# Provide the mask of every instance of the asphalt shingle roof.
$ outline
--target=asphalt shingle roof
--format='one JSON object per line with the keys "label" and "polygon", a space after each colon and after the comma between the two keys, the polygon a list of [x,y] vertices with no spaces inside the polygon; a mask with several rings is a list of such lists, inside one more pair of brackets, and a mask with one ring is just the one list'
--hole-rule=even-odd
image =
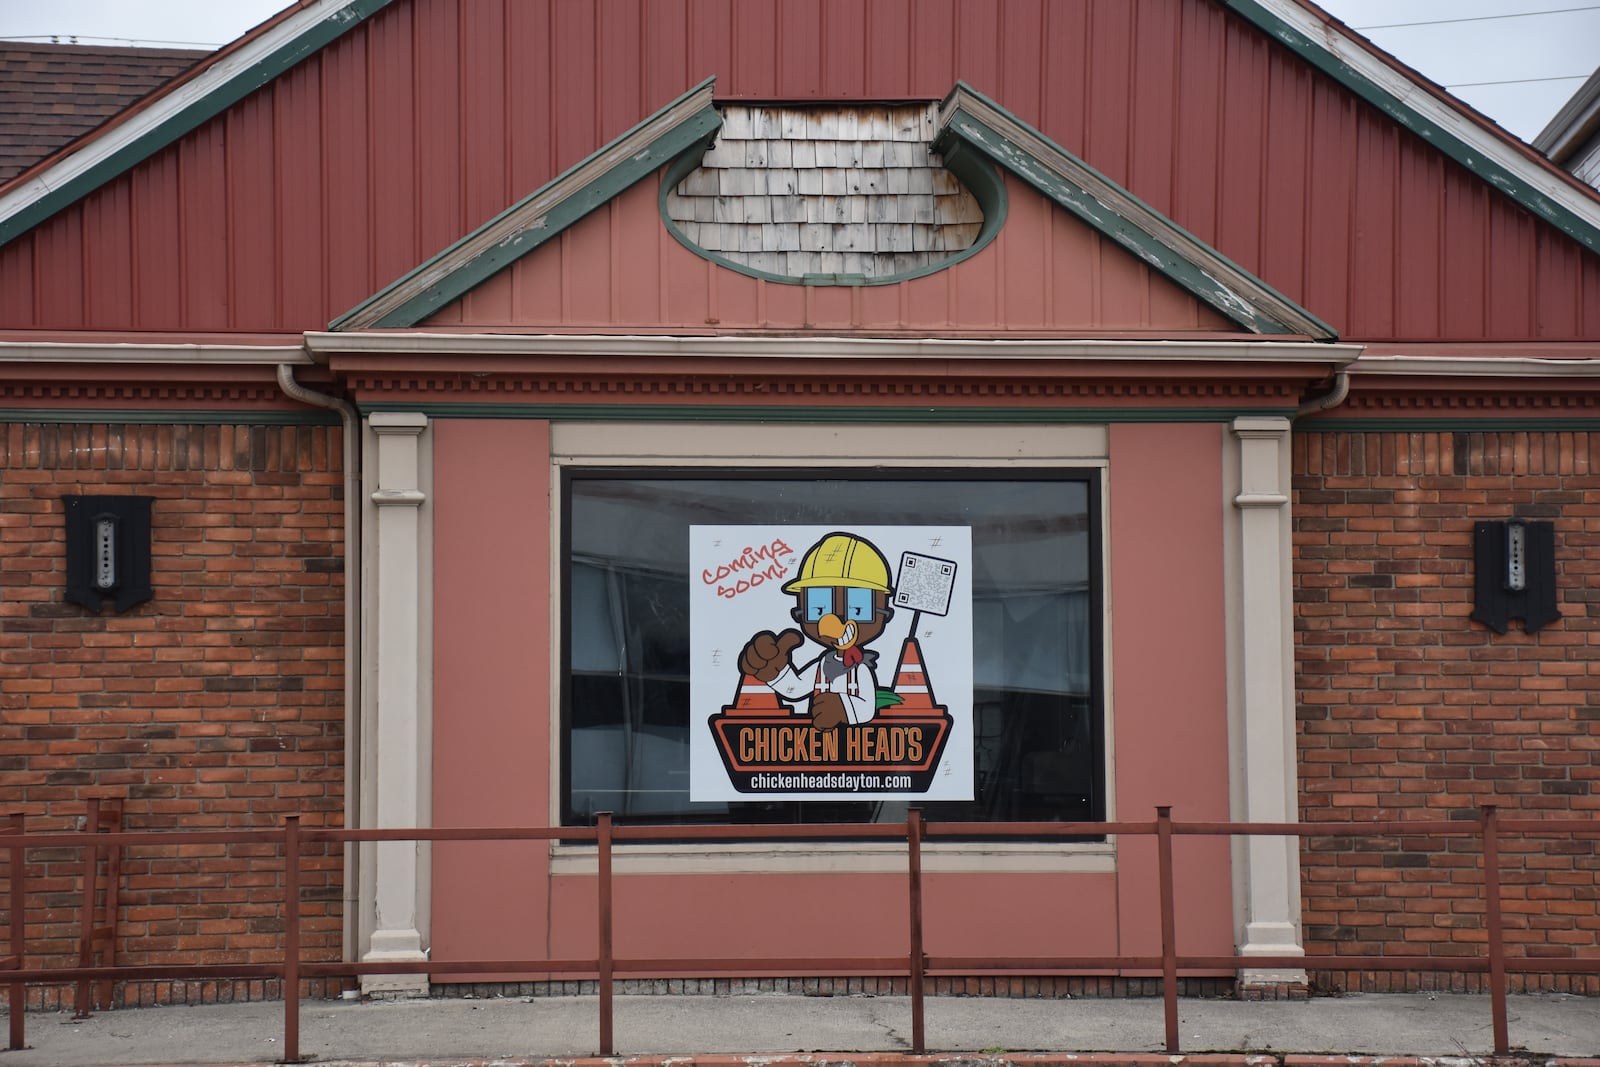
{"label": "asphalt shingle roof", "polygon": [[39,160],[86,133],[209,54],[198,50],[0,42],[0,184],[7,182]]}

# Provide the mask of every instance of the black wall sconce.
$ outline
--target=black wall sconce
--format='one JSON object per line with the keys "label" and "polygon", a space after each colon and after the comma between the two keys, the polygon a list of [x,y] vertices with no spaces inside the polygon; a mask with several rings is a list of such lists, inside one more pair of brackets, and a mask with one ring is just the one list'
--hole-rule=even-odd
{"label": "black wall sconce", "polygon": [[1477,522],[1474,527],[1475,571],[1475,607],[1470,617],[1499,633],[1506,633],[1512,618],[1522,618],[1525,632],[1532,633],[1561,616],[1557,606],[1553,523],[1513,519],[1499,522]]}
{"label": "black wall sconce", "polygon": [[65,515],[67,582],[65,599],[98,613],[107,598],[114,598],[114,608],[119,614],[153,597],[150,579],[151,498],[135,496],[63,496]]}

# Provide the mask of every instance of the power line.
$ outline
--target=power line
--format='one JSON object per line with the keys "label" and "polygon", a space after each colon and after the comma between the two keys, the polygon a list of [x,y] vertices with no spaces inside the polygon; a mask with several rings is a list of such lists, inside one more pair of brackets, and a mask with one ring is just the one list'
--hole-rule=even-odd
{"label": "power line", "polygon": [[166,47],[170,46],[214,50],[221,46],[216,43],[185,41],[171,41],[83,35],[62,33],[9,36],[0,36],[0,41],[24,43],[84,44],[90,42],[109,42],[116,45],[141,47],[156,46]]}
{"label": "power line", "polygon": [[1350,27],[1359,31],[1379,30],[1383,29],[1417,27],[1506,19],[1510,19],[1595,10],[1600,10],[1600,4],[1590,4],[1585,6],[1503,14],[1390,24]]}
{"label": "power line", "polygon": [[1563,76],[1487,81],[1467,83],[1457,83],[1446,85],[1445,88],[1450,89],[1469,87],[1521,84],[1578,80],[1585,80],[1589,75],[1576,75],[1574,76]]}

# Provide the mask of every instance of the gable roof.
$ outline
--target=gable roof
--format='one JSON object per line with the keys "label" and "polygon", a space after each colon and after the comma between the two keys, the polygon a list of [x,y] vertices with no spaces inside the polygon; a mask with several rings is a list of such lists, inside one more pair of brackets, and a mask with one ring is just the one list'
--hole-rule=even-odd
{"label": "gable roof", "polygon": [[0,244],[4,244],[117,177],[326,46],[392,2],[388,0],[303,0],[302,7],[267,23],[217,54],[194,75],[160,96],[127,120],[91,136],[72,152],[0,190]]}
{"label": "gable roof", "polygon": [[[1259,39],[1262,49],[1272,48],[1261,32],[1296,51],[1275,48],[1275,63],[1321,69],[1327,78],[1307,68],[1304,76],[1327,87],[1345,85],[1378,104],[1384,114],[1404,128],[1419,132],[1429,121],[1466,148],[1456,154],[1470,170],[1477,161],[1472,138],[1487,138],[1506,155],[1498,170],[1479,169],[1476,176],[1505,197],[1493,210],[1509,217],[1517,204],[1539,219],[1563,218],[1575,244],[1558,249],[1560,256],[1579,257],[1600,236],[1600,200],[1582,190],[1513,139],[1475,116],[1423,79],[1405,70],[1302,0],[1218,0],[1214,7],[1207,1],[1209,22],[1234,21],[1233,34]],[[301,4],[237,43],[175,85],[131,109],[125,117],[95,133],[61,157],[50,160],[0,192],[0,244],[77,201],[249,92],[252,77],[258,86],[271,79],[259,77],[276,65],[279,74],[387,5],[390,0],[301,0]],[[1214,233],[1202,212],[1177,210],[1161,199],[1157,182],[1156,201],[1259,271],[1264,267],[1250,256],[1250,234]],[[458,226],[435,226],[423,247],[436,247],[459,232]],[[1343,298],[1336,283],[1316,293],[1316,306],[1323,308],[1331,290],[1336,300]],[[386,274],[414,263],[414,251],[383,268]],[[1294,289],[1294,277],[1271,273],[1310,304],[1310,294]],[[1450,167],[1453,181],[1470,184],[1475,180]],[[369,289],[380,278],[364,277],[354,293]],[[1442,147],[1440,137],[1418,133],[1424,143]],[[1059,123],[1043,125],[1063,138]],[[325,320],[333,304],[313,320]],[[229,73],[250,75],[229,81]],[[1376,111],[1361,120],[1374,123]],[[681,82],[662,87],[673,92]],[[339,303],[352,299],[346,290]]]}
{"label": "gable roof", "polygon": [[1304,0],[1216,0],[1222,6],[1242,16],[1326,74],[1516,202],[1594,252],[1600,252],[1600,199],[1500,128],[1478,121],[1467,107]]}
{"label": "gable roof", "polygon": [[[933,147],[952,167],[972,153],[987,157],[1084,221],[1223,316],[1261,334],[1289,334],[1327,340],[1338,336],[1332,328],[1175,224],[1171,220],[970,87],[959,83],[943,103]],[[500,270],[545,244],[593,210],[667,163],[679,161],[678,171],[695,164],[722,124],[712,104],[713,80],[708,80],[569,170],[331,323],[329,330],[414,327]]]}
{"label": "gable roof", "polygon": [[72,44],[0,42],[0,186],[203,59],[209,52],[201,50],[92,46]]}
{"label": "gable roof", "polygon": [[1557,112],[1531,144],[1554,163],[1574,174],[1591,186],[1600,187],[1600,68],[1598,68]]}

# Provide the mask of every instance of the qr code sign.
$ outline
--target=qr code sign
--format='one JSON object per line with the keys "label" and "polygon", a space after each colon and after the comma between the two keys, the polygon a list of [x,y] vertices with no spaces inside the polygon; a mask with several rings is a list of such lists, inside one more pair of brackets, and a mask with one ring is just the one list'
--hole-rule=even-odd
{"label": "qr code sign", "polygon": [[952,561],[909,552],[902,552],[894,599],[896,607],[944,616],[948,613],[958,565]]}

